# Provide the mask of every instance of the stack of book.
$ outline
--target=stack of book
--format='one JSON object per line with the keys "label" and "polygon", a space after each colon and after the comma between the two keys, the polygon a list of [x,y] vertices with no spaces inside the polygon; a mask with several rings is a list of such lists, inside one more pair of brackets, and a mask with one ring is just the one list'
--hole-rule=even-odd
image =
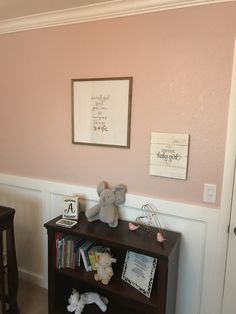
{"label": "stack of book", "polygon": [[99,255],[107,249],[103,246],[99,245],[94,245],[89,249],[88,253],[87,251],[89,257],[90,267],[89,267],[92,271],[96,271],[99,259]]}
{"label": "stack of book", "polygon": [[67,268],[76,269],[84,264],[86,271],[95,271],[97,268],[97,264],[99,259],[99,255],[106,249],[104,246],[98,245],[92,240],[87,240],[58,232],[56,234],[56,268],[60,269],[63,268]]}

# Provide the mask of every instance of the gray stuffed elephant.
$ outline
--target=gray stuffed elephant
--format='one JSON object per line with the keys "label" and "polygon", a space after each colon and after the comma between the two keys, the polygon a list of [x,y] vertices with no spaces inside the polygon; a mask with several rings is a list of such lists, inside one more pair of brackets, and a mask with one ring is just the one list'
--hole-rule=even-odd
{"label": "gray stuffed elephant", "polygon": [[98,204],[86,210],[85,214],[89,222],[93,222],[94,221],[99,220],[106,223],[111,227],[117,227],[119,218],[118,211],[118,205],[125,203],[125,197],[126,189],[124,185],[122,184],[117,185],[112,188],[109,188],[104,181],[103,181],[98,184],[97,190],[100,200]]}

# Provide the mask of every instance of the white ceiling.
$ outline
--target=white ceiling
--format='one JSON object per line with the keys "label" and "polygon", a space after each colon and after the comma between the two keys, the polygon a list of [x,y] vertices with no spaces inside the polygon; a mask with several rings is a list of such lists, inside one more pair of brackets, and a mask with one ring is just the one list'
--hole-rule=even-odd
{"label": "white ceiling", "polygon": [[0,20],[10,19],[20,17],[27,16],[35,14],[44,13],[54,11],[61,10],[78,7],[92,5],[97,3],[117,1],[115,0],[0,0]]}

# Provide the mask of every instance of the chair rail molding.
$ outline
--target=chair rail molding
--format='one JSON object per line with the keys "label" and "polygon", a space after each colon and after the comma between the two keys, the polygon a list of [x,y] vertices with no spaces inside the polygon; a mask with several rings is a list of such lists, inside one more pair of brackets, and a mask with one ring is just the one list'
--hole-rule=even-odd
{"label": "chair rail molding", "polygon": [[8,19],[0,21],[0,34],[17,32],[35,29],[59,26],[71,24],[81,23],[114,18],[155,12],[160,11],[180,8],[201,5],[214,4],[218,3],[236,1],[234,0],[115,0],[111,1],[106,1],[95,4],[88,5],[62,10],[51,11],[43,13]]}
{"label": "chair rail molding", "polygon": [[[160,219],[163,228],[181,232],[181,240],[179,262],[176,314],[220,314],[222,296],[219,287],[222,283],[218,275],[221,261],[219,257],[219,244],[217,240],[221,213],[220,208],[211,208],[176,202],[141,195],[127,194],[125,203],[120,208],[120,219],[133,222],[141,213],[142,204],[150,203],[159,211]],[[96,204],[99,200],[96,189],[87,187],[37,179],[10,175],[0,173],[0,205],[15,208],[16,212],[15,228],[17,257],[20,277],[47,288],[47,235],[43,223],[61,214],[64,200],[64,196],[79,196],[82,211]],[[26,259],[26,252],[31,253]]]}

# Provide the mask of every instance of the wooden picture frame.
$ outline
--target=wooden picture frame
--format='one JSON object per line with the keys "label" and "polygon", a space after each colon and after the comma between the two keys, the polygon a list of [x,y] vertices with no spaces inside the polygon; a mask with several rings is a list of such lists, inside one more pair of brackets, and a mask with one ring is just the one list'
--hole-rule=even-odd
{"label": "wooden picture frame", "polygon": [[117,78],[101,78],[79,79],[72,79],[72,143],[77,144],[97,145],[130,148],[130,135],[131,113],[132,85],[132,77],[119,77]]}

